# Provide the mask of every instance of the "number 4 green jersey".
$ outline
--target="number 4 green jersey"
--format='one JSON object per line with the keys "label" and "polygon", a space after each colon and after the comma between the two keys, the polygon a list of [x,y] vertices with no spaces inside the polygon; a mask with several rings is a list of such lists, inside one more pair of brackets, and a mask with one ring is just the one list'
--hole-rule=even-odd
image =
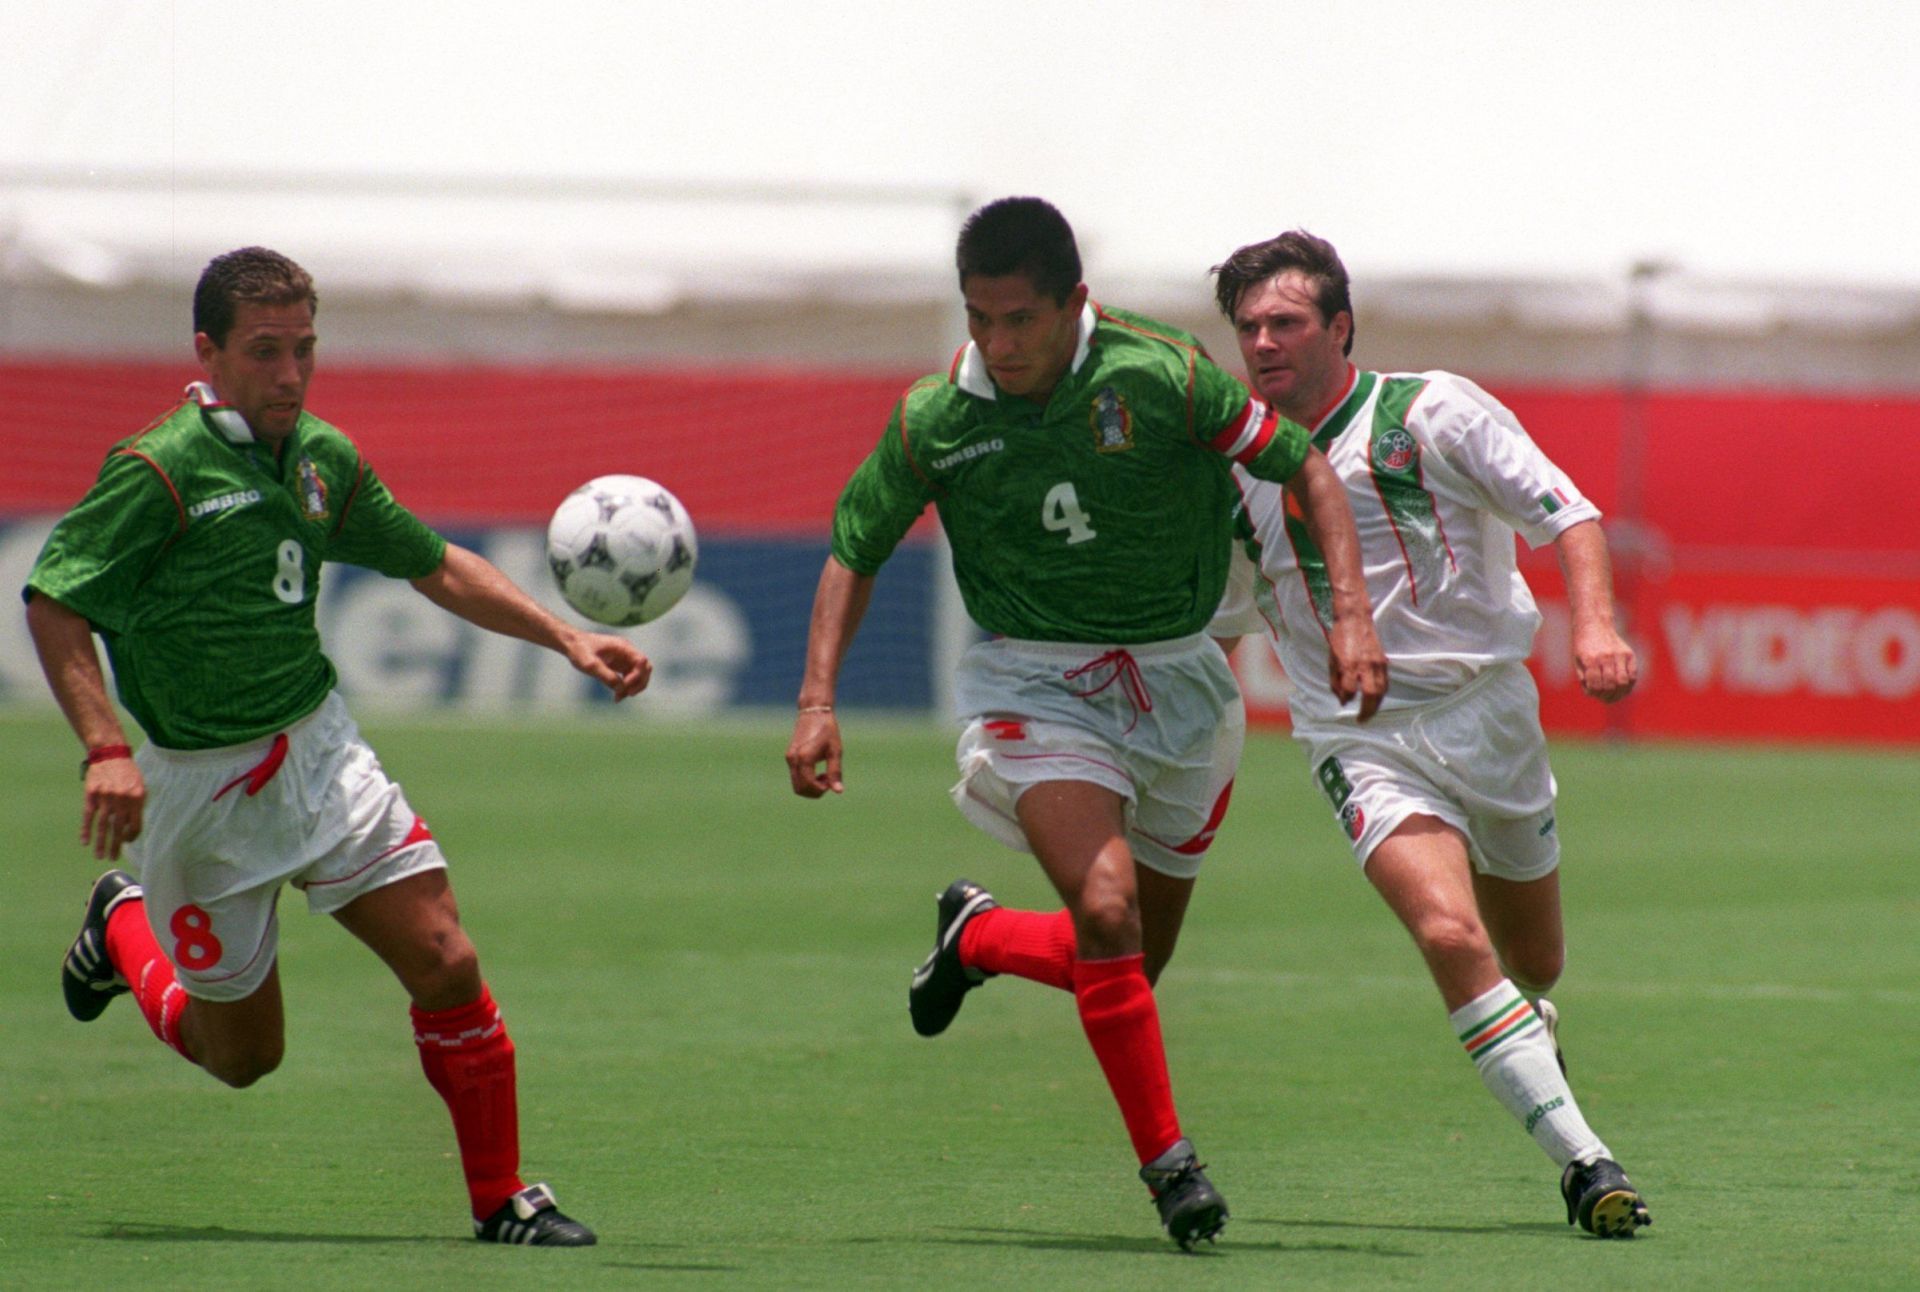
{"label": "number 4 green jersey", "polygon": [[316,707],[336,683],[336,672],[321,650],[314,608],[322,561],[347,561],[396,577],[419,578],[439,567],[446,543],[395,501],[345,434],[305,413],[277,457],[265,445],[229,441],[209,409],[190,399],[145,431],[112,447],[93,488],[54,528],[33,569],[27,586],[88,618],[107,646],[120,699],[150,738],[164,748],[195,749],[241,743],[279,730]]}
{"label": "number 4 green jersey", "polygon": [[1220,600],[1229,566],[1231,519],[1238,495],[1229,471],[1236,460],[1256,477],[1282,483],[1299,468],[1310,446],[1306,429],[1279,417],[1208,359],[1192,336],[1145,318],[1087,304],[1074,361],[1044,405],[998,392],[973,344],[961,349],[949,374],[921,378],[899,400],[881,442],[850,478],[835,511],[832,552],[856,573],[874,573],[929,502],[936,507],[949,538],[958,586],[971,617],[988,632],[1026,639],[1121,644],[1171,639],[1202,631]]}

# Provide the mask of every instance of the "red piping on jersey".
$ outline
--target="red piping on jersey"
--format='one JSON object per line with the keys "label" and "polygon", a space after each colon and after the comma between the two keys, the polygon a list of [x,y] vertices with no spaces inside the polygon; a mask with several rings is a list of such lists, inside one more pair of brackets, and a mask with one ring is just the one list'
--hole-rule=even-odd
{"label": "red piping on jersey", "polygon": [[[1398,524],[1391,508],[1380,489],[1379,481],[1369,465],[1368,477],[1381,501],[1383,510],[1402,553],[1403,563],[1407,571],[1411,604],[1416,607],[1420,605],[1417,579]],[[1433,505],[1433,514],[1451,567],[1458,569],[1457,561],[1445,532],[1444,523],[1436,500],[1424,484],[1424,474],[1419,464],[1421,459],[1416,455],[1416,484],[1429,498]],[[1430,387],[1430,383],[1422,383],[1421,389],[1408,405],[1405,416],[1410,419],[1414,406]]]}
{"label": "red piping on jersey", "polygon": [[1310,434],[1317,434],[1323,427],[1328,419],[1349,397],[1357,384],[1358,372],[1357,367],[1349,361],[1347,368],[1347,379],[1343,387],[1335,397],[1320,409],[1313,419],[1306,423],[1310,430]]}
{"label": "red piping on jersey", "polygon": [[[1198,356],[1201,352],[1195,343],[1153,331],[1129,321],[1109,315],[1097,302],[1093,303],[1096,319],[1175,348],[1185,353],[1187,364],[1186,404],[1187,408],[1186,424],[1189,438],[1193,438],[1194,416],[1194,397]],[[1097,333],[1089,341],[1090,347],[1097,339]]]}
{"label": "red piping on jersey", "polygon": [[1143,336],[1191,353],[1196,349],[1195,343],[1153,331],[1130,321],[1107,314],[1097,302],[1092,304],[1098,319]]}
{"label": "red piping on jersey", "polygon": [[283,764],[289,749],[289,740],[284,732],[275,736],[267,754],[256,766],[230,781],[211,797],[216,802],[234,788],[244,784],[246,797],[255,796],[272,780]]}
{"label": "red piping on jersey", "polygon": [[1186,429],[1189,439],[1195,438],[1195,410],[1194,406],[1197,371],[1197,357],[1190,349],[1187,353],[1186,410]]}
{"label": "red piping on jersey", "polygon": [[188,518],[179,492],[164,469],[150,456],[129,446],[118,451],[122,454],[135,457],[145,462],[155,471],[166,486],[174,501],[179,515],[178,532],[184,533],[188,524]]}
{"label": "red piping on jersey", "polygon": [[356,499],[364,479],[366,468],[365,458],[358,458],[355,478],[346,498],[341,504],[340,517],[331,535],[336,537],[343,532],[351,506]]}
{"label": "red piping on jersey", "polygon": [[[914,391],[922,387],[923,382],[915,382],[899,401],[900,419],[899,433],[902,450],[910,469],[935,493],[944,496],[947,491],[921,468],[913,455],[907,424],[907,403]],[[956,375],[958,359],[956,355]]]}
{"label": "red piping on jersey", "polygon": [[[1458,571],[1458,563],[1445,530],[1444,519],[1436,497],[1424,486],[1424,473],[1422,468],[1418,470],[1417,479],[1422,489],[1428,493],[1429,497],[1434,499],[1434,518],[1447,553],[1449,566]],[[1408,416],[1410,417],[1414,407],[1431,386],[1424,384],[1420,392],[1408,407]]]}
{"label": "red piping on jersey", "polygon": [[1399,526],[1369,463],[1368,478],[1381,502],[1383,512],[1395,537],[1402,554],[1403,565],[1407,572],[1411,602],[1414,607],[1419,607],[1419,594],[1417,578]]}
{"label": "red piping on jersey", "polygon": [[187,403],[183,400],[156,417],[132,436],[131,440],[137,440],[152,432],[162,426],[180,411]]}

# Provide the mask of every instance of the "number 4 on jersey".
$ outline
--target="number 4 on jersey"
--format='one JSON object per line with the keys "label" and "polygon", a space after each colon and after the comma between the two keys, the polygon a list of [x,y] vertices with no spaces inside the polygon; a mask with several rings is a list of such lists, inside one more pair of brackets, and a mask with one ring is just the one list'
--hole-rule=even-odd
{"label": "number 4 on jersey", "polygon": [[1097,534],[1091,525],[1089,516],[1080,506],[1073,483],[1063,481],[1053,486],[1048,492],[1043,503],[1042,523],[1047,530],[1066,533],[1069,546],[1096,538]]}

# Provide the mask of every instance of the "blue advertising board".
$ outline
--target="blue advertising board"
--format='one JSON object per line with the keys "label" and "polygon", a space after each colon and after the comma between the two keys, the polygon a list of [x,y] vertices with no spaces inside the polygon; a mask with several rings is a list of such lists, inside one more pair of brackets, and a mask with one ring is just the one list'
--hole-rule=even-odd
{"label": "blue advertising board", "polygon": [[[811,603],[828,547],[824,540],[741,537],[703,535],[695,585],[679,605],[657,622],[624,631],[652,657],[656,672],[643,707],[647,712],[690,716],[738,707],[793,706],[801,677]],[[318,611],[323,640],[349,698],[395,708],[566,709],[605,704],[604,692],[550,651],[474,628],[433,605],[407,584],[347,565],[327,566]],[[870,608],[844,664],[838,700],[841,705],[928,711],[940,701],[938,547],[911,542],[902,546],[881,572]],[[544,535],[533,528],[446,530],[447,537],[484,555],[558,614],[584,624],[561,604],[546,568]],[[20,613],[0,616],[0,700],[45,699],[47,693]],[[16,596],[53,521],[43,518],[0,524],[0,583]]]}

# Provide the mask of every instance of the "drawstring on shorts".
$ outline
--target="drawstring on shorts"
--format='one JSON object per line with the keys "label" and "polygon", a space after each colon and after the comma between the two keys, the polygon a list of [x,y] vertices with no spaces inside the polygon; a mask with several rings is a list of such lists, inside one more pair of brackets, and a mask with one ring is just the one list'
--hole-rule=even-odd
{"label": "drawstring on shorts", "polygon": [[1140,715],[1152,711],[1153,704],[1137,662],[1129,651],[1123,648],[1117,648],[1062,674],[1064,680],[1070,681],[1104,667],[1112,670],[1104,680],[1089,690],[1070,692],[1082,699],[1088,699],[1103,692],[1118,682],[1134,711],[1133,719],[1122,734],[1130,733],[1137,725]]}

